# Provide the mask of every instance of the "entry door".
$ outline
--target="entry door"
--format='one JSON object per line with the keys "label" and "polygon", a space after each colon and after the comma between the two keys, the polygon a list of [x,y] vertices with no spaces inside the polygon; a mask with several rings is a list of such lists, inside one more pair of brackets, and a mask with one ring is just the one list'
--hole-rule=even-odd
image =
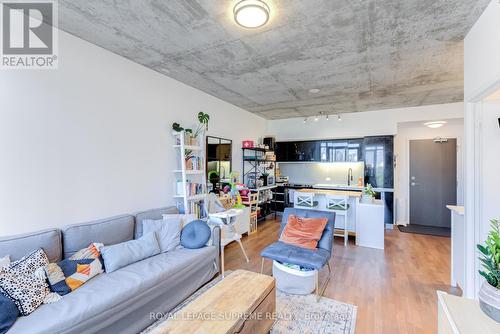
{"label": "entry door", "polygon": [[451,227],[451,215],[446,205],[456,205],[457,181],[457,156],[456,139],[449,139],[445,142],[431,140],[410,140],[410,147],[410,224],[422,225],[440,227]]}

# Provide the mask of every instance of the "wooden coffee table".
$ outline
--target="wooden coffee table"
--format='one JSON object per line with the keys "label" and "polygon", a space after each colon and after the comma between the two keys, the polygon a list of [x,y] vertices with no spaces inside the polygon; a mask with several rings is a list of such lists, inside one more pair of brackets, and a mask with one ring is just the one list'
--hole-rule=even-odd
{"label": "wooden coffee table", "polygon": [[156,334],[164,333],[175,334],[197,333],[204,334],[215,334],[242,333],[249,334],[268,333],[275,321],[276,301],[275,281],[273,277],[243,270],[237,270],[209,289],[196,299],[174,314],[172,318],[161,324],[150,332]]}

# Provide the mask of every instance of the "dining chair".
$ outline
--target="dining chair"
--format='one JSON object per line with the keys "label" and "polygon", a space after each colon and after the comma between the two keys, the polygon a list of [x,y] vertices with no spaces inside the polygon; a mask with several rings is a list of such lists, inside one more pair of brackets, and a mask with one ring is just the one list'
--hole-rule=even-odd
{"label": "dining chair", "polygon": [[317,207],[319,202],[314,200],[315,196],[315,193],[311,192],[294,191],[294,207],[296,207],[304,209],[313,209]]}

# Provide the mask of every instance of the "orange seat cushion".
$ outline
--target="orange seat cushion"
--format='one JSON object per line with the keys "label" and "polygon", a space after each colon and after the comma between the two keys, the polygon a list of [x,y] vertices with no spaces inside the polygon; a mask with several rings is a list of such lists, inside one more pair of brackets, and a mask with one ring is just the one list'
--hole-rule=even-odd
{"label": "orange seat cushion", "polygon": [[320,240],[329,218],[306,218],[298,217],[294,215],[290,215],[287,223],[281,235],[280,240],[285,243],[304,248],[311,249],[316,249],[318,241]]}

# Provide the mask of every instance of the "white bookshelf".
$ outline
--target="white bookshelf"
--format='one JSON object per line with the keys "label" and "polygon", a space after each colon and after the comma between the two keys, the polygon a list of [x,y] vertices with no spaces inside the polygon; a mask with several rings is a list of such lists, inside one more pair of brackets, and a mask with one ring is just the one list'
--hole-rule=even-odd
{"label": "white bookshelf", "polygon": [[[185,131],[173,133],[175,141],[173,146],[176,151],[176,156],[178,160],[178,169],[173,170],[175,180],[174,183],[174,197],[178,203],[182,204],[186,214],[193,214],[191,204],[205,199],[207,190],[206,173],[205,140],[205,134],[203,133],[198,136],[196,145],[192,145],[192,143],[186,144],[186,135]],[[187,169],[186,156],[186,150],[190,150],[195,157],[199,158],[197,169]],[[188,193],[188,185],[194,183],[201,184],[201,193]],[[178,182],[182,183],[179,186]]]}

